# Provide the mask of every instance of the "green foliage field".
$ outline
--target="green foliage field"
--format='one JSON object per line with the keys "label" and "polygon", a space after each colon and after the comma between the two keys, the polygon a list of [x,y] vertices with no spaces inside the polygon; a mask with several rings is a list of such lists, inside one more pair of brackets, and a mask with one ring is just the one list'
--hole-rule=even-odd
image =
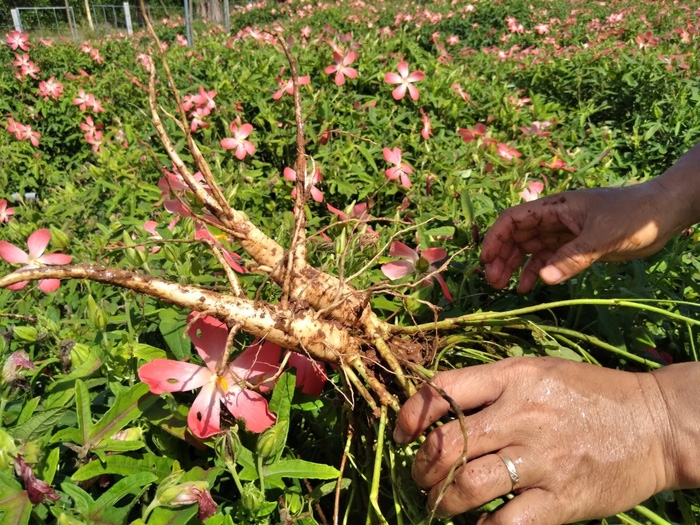
{"label": "green foliage field", "polygon": [[[230,203],[285,247],[293,234],[291,183],[283,177],[284,168],[294,166],[296,129],[291,95],[272,100],[280,79],[290,79],[289,64],[279,46],[254,37],[257,31],[280,31],[295,56],[300,74],[311,78],[301,89],[307,152],[321,172],[324,201],[308,203],[309,262],[366,290],[375,312],[397,324],[409,325],[476,312],[503,312],[528,308],[511,328],[489,323],[436,342],[431,370],[461,367],[517,355],[548,355],[643,371],[669,362],[697,360],[697,302],[700,291],[700,253],[694,228],[670,242],[660,253],[643,261],[597,265],[562,286],[539,286],[525,296],[488,287],[478,261],[480,239],[501,210],[523,201],[521,194],[532,182],[542,182],[544,195],[570,189],[634,184],[659,174],[700,139],[699,2],[480,1],[291,3],[256,4],[235,14],[231,36],[211,24],[197,23],[194,49],[177,45],[185,27],[179,21],[156,24],[180,95],[215,90],[216,107],[194,135]],[[187,431],[186,418],[193,394],[154,396],[137,377],[138,367],[158,357],[199,362],[184,334],[187,312],[132,292],[85,281],[63,281],[58,291],[44,295],[33,282],[22,291],[0,290],[0,363],[15,351],[25,351],[37,368],[0,381],[0,523],[198,524],[197,505],[152,506],[169,485],[204,481],[219,508],[207,525],[242,523],[331,523],[336,511],[342,523],[426,523],[423,496],[409,478],[412,449],[396,448],[380,422],[334,371],[320,398],[299,393],[289,372],[275,386],[270,407],[279,416],[274,451],[262,460],[260,439],[232,420],[224,422],[228,432],[202,441]],[[16,212],[0,229],[0,239],[24,248],[28,235],[40,228],[51,229],[50,251],[70,254],[75,262],[125,268],[221,291],[227,287],[220,265],[204,245],[193,242],[194,223],[182,217],[172,230],[157,182],[172,166],[154,131],[148,108],[148,74],[136,56],[154,51],[145,31],[130,39],[119,35],[91,43],[105,60],[99,64],[77,43],[56,40],[47,46],[32,38],[28,54],[40,69],[36,78],[17,79],[16,50],[0,47],[0,194]],[[442,274],[454,300],[448,300],[438,284],[413,286],[411,278],[390,282],[379,268],[391,260],[385,247],[396,239],[419,249],[442,247],[451,259]],[[661,494],[644,504],[651,511],[609,518],[604,523],[694,523],[700,516],[697,491]],[[61,497],[32,506],[12,466],[19,454]],[[384,77],[402,61],[426,77],[414,84],[421,97],[395,100]],[[220,146],[237,117],[254,127],[249,137],[257,151],[241,160]],[[334,63],[332,46],[357,51],[356,76],[339,87],[324,69]],[[413,170],[410,189],[386,177],[383,148],[399,148]],[[349,212],[356,203],[367,203],[373,235],[361,227],[340,224],[327,205]],[[481,139],[466,142],[459,131],[485,124],[488,137],[521,153],[509,160]],[[162,115],[178,113],[161,65],[156,59]],[[97,152],[86,142],[81,125],[89,114],[104,134]],[[40,133],[38,147],[6,130],[10,117]],[[38,96],[38,83],[51,77],[63,83],[64,93],[57,101]],[[105,112],[82,111],[73,101],[83,89],[103,104]],[[252,270],[238,277],[252,299],[266,279]],[[185,135],[172,118],[164,122],[186,162]],[[159,241],[142,228],[149,219],[158,222]],[[480,512],[454,518],[454,523],[474,523]],[[243,265],[254,270],[234,241],[225,246],[243,256]],[[432,132],[427,140],[420,134],[427,114]],[[277,301],[279,295],[267,288],[259,299]],[[522,32],[509,30],[508,16],[523,26]],[[539,309],[554,300],[567,302],[559,308]],[[0,260],[0,275],[14,269]],[[237,348],[251,342],[239,336]]]}

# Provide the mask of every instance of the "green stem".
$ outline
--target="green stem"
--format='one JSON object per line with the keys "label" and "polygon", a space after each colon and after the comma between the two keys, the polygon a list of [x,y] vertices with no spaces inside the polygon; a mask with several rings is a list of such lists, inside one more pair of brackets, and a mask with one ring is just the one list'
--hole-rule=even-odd
{"label": "green stem", "polygon": [[389,329],[393,333],[411,334],[437,330],[446,330],[466,326],[480,325],[492,320],[513,318],[519,316],[556,308],[583,305],[592,305],[633,308],[663,315],[669,318],[691,325],[700,325],[700,321],[641,302],[631,300],[613,299],[571,299],[568,300],[539,304],[503,312],[480,312],[469,314],[459,317],[441,321],[411,326],[390,325]]}
{"label": "green stem", "polygon": [[7,396],[5,391],[2,396],[1,398],[0,396],[0,428],[4,427],[3,426],[4,415],[4,411],[8,401]]}
{"label": "green stem", "polygon": [[655,513],[649,509],[641,505],[634,506],[635,511],[643,516],[649,520],[655,525],[672,525],[671,523]]}
{"label": "green stem", "polygon": [[263,459],[262,455],[258,454],[257,457],[257,469],[260,482],[260,489],[263,500],[265,495],[264,470]]}
{"label": "green stem", "polygon": [[378,503],[382,461],[384,442],[384,436],[388,419],[387,414],[387,405],[382,405],[380,411],[380,416],[379,425],[377,433],[377,441],[375,447],[375,458],[373,468],[373,473],[370,491],[370,502],[381,525],[389,525],[379,507]]}

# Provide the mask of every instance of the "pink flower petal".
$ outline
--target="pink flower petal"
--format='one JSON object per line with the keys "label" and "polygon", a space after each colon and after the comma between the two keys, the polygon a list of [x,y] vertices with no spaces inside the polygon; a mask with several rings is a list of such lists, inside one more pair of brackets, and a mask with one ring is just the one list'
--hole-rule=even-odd
{"label": "pink flower petal", "polygon": [[211,372],[215,372],[223,359],[229,331],[226,325],[213,317],[206,315],[200,315],[195,322],[191,322],[197,313],[193,312],[187,317],[188,325],[188,334],[199,354],[202,358]]}
{"label": "pink flower petal", "polygon": [[403,243],[399,241],[394,241],[390,247],[389,255],[393,257],[400,257],[405,258],[414,262],[419,259],[419,255],[416,250],[413,250]]}
{"label": "pink flower petal", "polygon": [[432,247],[434,248],[429,248],[422,251],[420,255],[427,260],[431,264],[444,259],[447,257],[447,253],[444,249],[436,247]]}
{"label": "pink flower petal", "polygon": [[29,264],[29,257],[27,253],[10,243],[6,241],[0,241],[0,258],[11,264]]}
{"label": "pink flower petal", "polygon": [[207,368],[190,363],[181,362],[167,359],[157,358],[145,364],[138,370],[138,374],[141,381],[149,385],[151,392],[155,394],[160,394],[164,392],[176,392],[192,390],[202,386],[211,380],[212,374]]}
{"label": "pink flower petal", "polygon": [[310,395],[317,396],[321,394],[327,379],[324,364],[311,359],[304,355],[295,352],[290,355],[288,363],[290,367],[296,368],[296,387],[302,386],[302,393]]}
{"label": "pink flower petal", "polygon": [[396,88],[392,91],[392,97],[396,100],[400,100],[404,98],[407,88],[407,87],[404,83]]}
{"label": "pink flower petal", "polygon": [[23,281],[7,286],[7,289],[14,291],[21,290],[25,288],[29,282],[30,281]]}
{"label": "pink flower petal", "polygon": [[425,73],[421,71],[416,71],[407,76],[407,81],[411,82],[415,82],[423,80],[425,77]]}
{"label": "pink flower petal", "polygon": [[39,289],[45,293],[50,293],[56,291],[60,286],[60,279],[44,279],[39,281]]}
{"label": "pink flower petal", "polygon": [[384,80],[386,83],[395,84],[401,84],[403,80],[399,75],[393,72],[389,72],[385,74]]}
{"label": "pink flower petal", "polygon": [[382,152],[385,160],[390,163],[398,166],[401,162],[402,154],[401,150],[397,147],[392,149],[386,148],[383,149]]}
{"label": "pink flower petal", "polygon": [[29,250],[29,257],[30,261],[36,260],[41,256],[48,245],[50,240],[51,234],[48,229],[39,229],[30,235],[27,241],[27,243]]}
{"label": "pink flower petal", "polygon": [[417,101],[419,98],[419,92],[417,88],[411,84],[408,84],[407,88],[409,92],[409,94],[412,100]]}
{"label": "pink flower petal", "polygon": [[195,436],[204,439],[221,431],[220,422],[220,415],[222,396],[218,391],[218,385],[214,381],[203,386],[192,405],[188,414],[188,425]]}
{"label": "pink flower petal", "polygon": [[401,260],[403,261],[395,261],[382,265],[381,268],[382,273],[391,280],[395,280],[412,274],[415,270],[414,264],[409,261]]}
{"label": "pink flower petal", "polygon": [[238,140],[234,138],[229,137],[221,140],[220,143],[223,148],[227,150],[235,149],[238,146],[239,142]]}
{"label": "pink flower petal", "polygon": [[402,61],[398,63],[397,68],[398,71],[402,78],[403,79],[407,78],[408,74],[408,65],[406,61]]}
{"label": "pink flower petal", "polygon": [[281,352],[281,346],[266,341],[262,343],[258,341],[247,347],[241,354],[237,356],[229,366],[228,370],[234,377],[233,383],[242,380],[246,380],[251,383],[258,383],[270,377],[276,373],[279,367]]}
{"label": "pink flower petal", "polygon": [[296,181],[296,172],[292,168],[286,167],[285,166],[283,173],[283,177],[287,180],[292,181]]}
{"label": "pink flower petal", "polygon": [[61,265],[68,264],[72,261],[72,257],[68,255],[64,254],[56,253],[52,253],[48,254],[45,254],[37,259],[41,263],[49,265]]}
{"label": "pink flower petal", "polygon": [[438,274],[435,277],[440,285],[444,295],[447,300],[452,301],[453,301],[453,297],[449,291],[445,282],[442,276]]}
{"label": "pink flower petal", "polygon": [[310,193],[314,201],[318,202],[322,202],[324,197],[323,198],[323,193],[317,188],[313,185],[310,190]]}
{"label": "pink flower petal", "polygon": [[259,433],[271,426],[275,422],[275,417],[269,410],[268,404],[266,399],[256,392],[250,390],[238,388],[235,388],[228,391],[224,398],[224,402],[231,413],[237,418],[244,419],[248,430],[252,432]]}

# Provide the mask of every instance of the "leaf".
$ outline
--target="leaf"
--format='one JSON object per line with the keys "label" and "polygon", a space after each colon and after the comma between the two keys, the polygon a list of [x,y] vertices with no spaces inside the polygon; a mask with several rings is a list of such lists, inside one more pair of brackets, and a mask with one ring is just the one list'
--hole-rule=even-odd
{"label": "leaf", "polygon": [[84,514],[88,514],[90,507],[93,503],[91,496],[81,488],[74,484],[68,481],[66,481],[61,484],[61,488],[73,501],[77,510]]}
{"label": "leaf", "polygon": [[264,467],[265,477],[286,477],[296,479],[308,478],[315,479],[333,479],[338,477],[340,473],[337,469],[329,465],[321,464],[298,459],[280,459],[274,463]]}
{"label": "leaf", "polygon": [[114,404],[91,430],[88,437],[88,441],[93,444],[99,443],[100,441],[113,435],[142,414],[142,412],[152,405],[158,399],[157,396],[150,396],[142,400],[145,395],[149,393],[149,388],[147,384],[143,383],[138,383],[133,386],[125,393],[122,391],[118,394]]}
{"label": "leaf", "polygon": [[81,435],[81,439],[80,444],[85,445],[89,442],[89,436],[92,429],[92,418],[91,413],[89,393],[85,384],[82,380],[78,379],[75,384],[75,396],[76,412],[78,421],[78,425]]}
{"label": "leaf", "polygon": [[455,228],[452,226],[442,226],[425,231],[425,235],[432,236],[450,237],[454,235]]}
{"label": "leaf", "polygon": [[157,507],[150,515],[147,523],[151,525],[186,525],[192,522],[192,520],[198,512],[198,505],[193,504],[188,506],[173,509],[162,507]]}
{"label": "leaf", "polygon": [[160,320],[159,329],[169,348],[177,360],[183,360],[191,354],[191,348],[189,339],[183,336],[187,325],[186,318],[187,317],[172,309],[159,310],[159,316]]}
{"label": "leaf", "polygon": [[288,421],[290,416],[292,399],[294,395],[295,385],[296,380],[294,375],[289,373],[284,373],[278,380],[273,391],[269,404],[269,409],[277,415],[277,421],[283,420]]}
{"label": "leaf", "polygon": [[39,437],[49,433],[49,432],[63,416],[66,410],[64,407],[54,407],[39,412],[35,414],[28,420],[22,424],[10,429],[9,431],[15,439],[23,441],[28,441]]}
{"label": "leaf", "polygon": [[3,525],[24,525],[28,524],[32,508],[32,505],[26,493],[18,482],[3,473],[0,473],[0,522]]}
{"label": "leaf", "polygon": [[[151,472],[140,472],[123,478],[117,482],[108,490],[97,499],[91,507],[91,518],[96,521],[102,521],[106,523],[114,523],[117,525],[121,525],[129,511],[138,498],[134,498],[129,505],[118,509],[115,508],[117,502],[129,495],[133,495],[137,496],[144,492],[146,486],[157,480],[157,476]],[[118,516],[111,517],[117,510],[122,511],[123,517],[118,519]],[[105,512],[110,513],[110,518],[103,517]]]}
{"label": "leaf", "polygon": [[123,455],[114,455],[106,456],[105,461],[94,460],[88,463],[80,468],[73,474],[72,479],[76,481],[84,481],[105,474],[113,474],[123,476],[127,476],[135,472],[146,471],[154,473],[160,480],[168,475],[172,467],[173,460],[169,458],[159,457],[149,453],[140,459],[137,459]]}
{"label": "leaf", "polygon": [[69,387],[68,383],[76,379],[87,377],[96,371],[102,364],[102,360],[92,352],[88,354],[87,358],[79,367],[75,369],[69,374],[57,380],[49,385],[47,389],[48,392],[52,392],[59,389],[64,389]]}

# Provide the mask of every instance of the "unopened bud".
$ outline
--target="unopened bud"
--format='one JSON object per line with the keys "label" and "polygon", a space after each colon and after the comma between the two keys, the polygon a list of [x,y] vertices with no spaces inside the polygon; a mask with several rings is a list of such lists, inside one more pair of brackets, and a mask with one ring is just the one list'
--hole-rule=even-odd
{"label": "unopened bud", "polygon": [[256,452],[265,461],[275,458],[285,445],[287,430],[287,424],[283,422],[279,422],[264,431],[258,438],[256,446]]}
{"label": "unopened bud", "polygon": [[256,511],[262,506],[265,501],[264,495],[262,493],[253,483],[247,483],[241,492],[241,502],[244,508],[250,511]]}

